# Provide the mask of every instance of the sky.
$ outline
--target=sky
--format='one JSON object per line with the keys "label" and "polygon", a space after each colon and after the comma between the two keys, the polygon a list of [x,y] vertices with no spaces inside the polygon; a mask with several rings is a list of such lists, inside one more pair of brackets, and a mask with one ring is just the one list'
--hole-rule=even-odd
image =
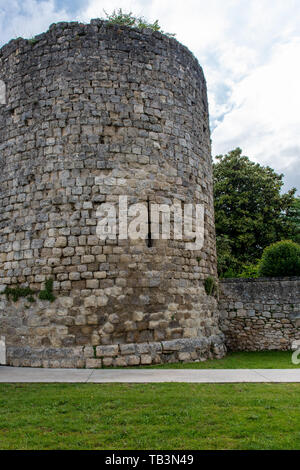
{"label": "sky", "polygon": [[285,174],[284,191],[296,186],[300,191],[300,0],[294,0],[21,0],[0,0],[0,46],[14,38],[21,37],[30,38],[48,29],[50,24],[60,21],[76,21],[89,22],[91,18],[105,17],[103,9],[110,12],[117,7],[153,21],[157,19],[165,32],[176,33],[176,39],[188,47],[198,59],[203,68],[207,80],[212,138],[212,155],[224,154],[237,147],[241,147],[244,155],[261,164],[271,166],[276,172]]}

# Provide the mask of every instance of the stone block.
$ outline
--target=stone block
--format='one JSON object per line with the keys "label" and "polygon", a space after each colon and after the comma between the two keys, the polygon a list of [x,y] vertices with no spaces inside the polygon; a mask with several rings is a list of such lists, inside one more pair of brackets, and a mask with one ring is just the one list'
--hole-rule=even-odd
{"label": "stone block", "polygon": [[91,358],[87,358],[86,361],[86,368],[101,368],[102,366],[102,361],[101,359]]}
{"label": "stone block", "polygon": [[145,354],[141,355],[141,364],[144,365],[150,365],[152,363],[152,359],[151,355],[150,355]]}
{"label": "stone block", "polygon": [[97,346],[96,349],[96,353],[97,357],[113,357],[118,355],[119,353],[119,346],[117,345],[107,345],[103,346]]}
{"label": "stone block", "polygon": [[133,354],[133,356],[136,352],[136,345],[134,344],[122,344],[121,343],[120,348],[121,355],[126,355]]}

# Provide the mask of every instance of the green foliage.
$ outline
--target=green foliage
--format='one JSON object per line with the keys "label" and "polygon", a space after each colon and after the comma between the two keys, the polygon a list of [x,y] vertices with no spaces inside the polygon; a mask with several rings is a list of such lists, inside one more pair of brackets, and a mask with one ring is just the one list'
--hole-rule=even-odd
{"label": "green foliage", "polygon": [[39,292],[39,299],[43,300],[47,300],[51,302],[52,302],[55,300],[55,296],[53,294],[53,279],[47,279],[45,283],[45,289]]}
{"label": "green foliage", "polygon": [[295,197],[292,206],[289,211],[287,215],[288,222],[293,226],[293,229],[291,234],[291,238],[294,242],[299,243],[300,243],[300,197]]}
{"label": "green foliage", "polygon": [[233,256],[232,251],[232,242],[227,235],[220,234],[216,236],[217,249],[218,259],[217,257],[218,269],[218,273],[221,278],[226,277],[236,277],[237,275],[239,264],[238,260]]}
{"label": "green foliage", "polygon": [[289,276],[300,276],[300,245],[290,240],[284,240],[271,245],[264,250],[259,266],[259,272],[260,276],[272,277]]}
{"label": "green foliage", "polygon": [[205,279],[204,284],[205,290],[207,295],[214,296],[216,296],[218,293],[218,286],[216,281],[214,277],[209,277]]}
{"label": "green foliage", "polygon": [[218,263],[218,269],[220,277],[228,277],[228,272],[239,274],[243,271],[243,265],[255,263],[261,256],[264,248],[277,241],[287,238],[292,238],[295,231],[295,221],[293,217],[295,201],[295,188],[282,195],[283,175],[276,174],[270,167],[265,167],[250,161],[248,157],[242,156],[242,150],[238,148],[225,155],[216,156],[218,162],[213,165],[214,175],[214,189]]}
{"label": "green foliage", "polygon": [[237,277],[242,278],[258,278],[259,276],[259,264],[246,264],[242,266],[242,270],[241,271],[237,276]]}
{"label": "green foliage", "polygon": [[38,41],[39,40],[34,37],[33,37],[29,39],[28,38],[28,43],[32,45],[36,44]]}
{"label": "green foliage", "polygon": [[50,278],[46,280],[45,283],[45,290],[49,291],[50,292],[54,291],[53,290],[53,284],[54,282],[52,278]]}
{"label": "green foliage", "polygon": [[[34,291],[28,287],[23,287],[17,286],[13,288],[11,287],[6,287],[5,290],[0,293],[0,295],[6,295],[7,300],[13,300],[14,302],[18,301],[22,297],[26,297],[27,302],[33,303],[36,301],[34,295],[38,293]],[[55,296],[53,294],[53,279],[48,279],[45,283],[45,289],[39,292],[38,297],[42,300],[48,300],[52,303],[55,299]],[[28,308],[28,306],[25,307]]]}
{"label": "green foliage", "polygon": [[170,37],[174,37],[176,34],[167,33],[162,30],[157,19],[154,23],[150,23],[143,17],[138,17],[134,16],[132,12],[123,12],[122,8],[118,8],[120,9],[115,10],[114,9],[112,13],[108,13],[104,10],[106,16],[106,20],[111,24],[115,24],[129,27],[133,28],[144,29],[152,29],[153,31],[157,31]]}
{"label": "green foliage", "polygon": [[247,278],[245,279],[252,278],[258,278],[259,276],[258,268],[258,264],[240,264],[238,268],[234,269],[230,267],[223,273],[222,278]]}
{"label": "green foliage", "polygon": [[232,267],[228,267],[228,269],[224,272],[222,276],[219,277],[223,278],[237,278],[238,276],[238,271],[234,270]]}
{"label": "green foliage", "polygon": [[44,290],[42,290],[39,294],[39,299],[42,300],[47,300],[51,302],[53,302],[55,300],[55,296],[51,292]]}
{"label": "green foliage", "polygon": [[18,301],[21,297],[26,297],[31,295],[34,294],[34,291],[33,291],[28,287],[23,288],[18,286],[14,288],[8,287],[6,287],[2,294],[5,294],[8,301],[9,299],[10,301],[11,297],[14,302]]}

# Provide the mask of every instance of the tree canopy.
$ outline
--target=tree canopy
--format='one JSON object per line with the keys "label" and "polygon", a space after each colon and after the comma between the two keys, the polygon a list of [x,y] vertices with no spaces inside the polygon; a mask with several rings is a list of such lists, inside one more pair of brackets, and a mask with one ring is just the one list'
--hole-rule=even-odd
{"label": "tree canopy", "polygon": [[294,227],[293,233],[292,236],[293,241],[294,241],[300,244],[300,197],[295,197],[294,201],[288,216],[289,220],[289,221]]}
{"label": "tree canopy", "polygon": [[299,198],[295,198],[295,187],[286,193],[281,192],[283,184],[283,174],[277,174],[270,166],[265,167],[253,162],[248,157],[243,156],[241,148],[237,148],[225,155],[216,156],[216,162],[213,166],[214,176],[215,213],[219,271],[220,276],[230,273],[234,275],[240,271],[244,265],[254,265],[260,258],[264,248],[277,241],[288,238],[294,239],[297,229],[297,219],[299,225]]}

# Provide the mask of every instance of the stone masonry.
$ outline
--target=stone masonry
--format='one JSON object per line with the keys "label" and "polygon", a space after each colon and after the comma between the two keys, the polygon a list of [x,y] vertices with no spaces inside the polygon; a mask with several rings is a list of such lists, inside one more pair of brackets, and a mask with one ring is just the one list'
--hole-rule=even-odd
{"label": "stone masonry", "polygon": [[[120,366],[222,357],[225,351],[223,334],[220,330],[216,299],[204,293],[203,279],[216,275],[216,261],[210,140],[206,86],[202,70],[194,56],[176,40],[152,31],[129,29],[93,19],[90,24],[58,23],[32,40],[15,39],[0,49],[0,79],[6,85],[6,103],[0,105],[0,290],[18,285],[40,291],[48,278],[54,280],[55,301],[19,299],[17,303],[0,296],[0,335],[6,339],[7,364],[19,366],[82,367]],[[204,247],[198,251],[186,250],[185,240],[116,240],[100,240],[96,233],[98,208],[105,202],[117,203],[120,195],[128,195],[128,203],[159,204],[185,203],[204,204],[205,214]]]}
{"label": "stone masonry", "polygon": [[226,344],[229,349],[235,351],[239,350],[244,351],[273,350],[290,350],[294,341],[300,340],[300,278],[263,278],[259,279],[233,279],[223,280],[220,284],[220,300],[219,305],[221,326],[226,338]]}

